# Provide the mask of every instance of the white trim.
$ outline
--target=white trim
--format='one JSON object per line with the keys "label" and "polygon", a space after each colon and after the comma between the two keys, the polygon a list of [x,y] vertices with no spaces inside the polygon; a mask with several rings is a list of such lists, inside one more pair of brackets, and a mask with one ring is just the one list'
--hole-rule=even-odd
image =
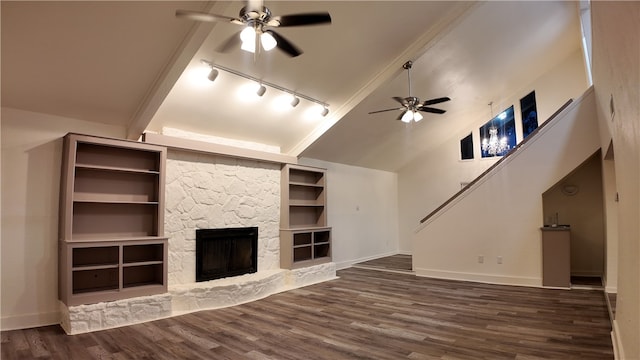
{"label": "white trim", "polygon": [[0,318],[0,329],[3,331],[29,328],[53,325],[60,324],[60,311],[55,311],[53,312],[40,313],[21,315],[14,315]]}
{"label": "white trim", "polygon": [[618,360],[618,359],[622,360],[626,359],[623,346],[621,341],[618,335],[620,333],[617,320],[614,319],[612,324],[612,328],[611,335],[614,353],[614,359]]}
{"label": "white trim", "polygon": [[414,270],[416,275],[422,277],[427,277],[440,279],[466,281],[491,284],[533,287],[541,287],[542,279],[534,277],[507,276],[491,274],[469,273],[465,272],[445,271],[421,268],[415,268]]}

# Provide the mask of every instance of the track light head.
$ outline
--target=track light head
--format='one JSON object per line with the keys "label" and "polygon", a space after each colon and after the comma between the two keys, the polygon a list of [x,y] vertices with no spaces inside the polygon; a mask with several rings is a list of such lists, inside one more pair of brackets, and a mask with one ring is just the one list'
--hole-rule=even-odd
{"label": "track light head", "polygon": [[294,95],[293,95],[292,99],[290,103],[292,107],[296,107],[299,103],[300,101],[299,97],[298,97]]}
{"label": "track light head", "polygon": [[218,69],[212,68],[210,72],[209,71],[208,79],[213,82],[217,77],[219,73]]}
{"label": "track light head", "polygon": [[321,114],[324,118],[329,112],[329,109],[325,106],[324,106],[322,111]]}
{"label": "track light head", "polygon": [[265,93],[266,91],[266,87],[264,85],[260,84],[260,86],[256,92],[258,96],[262,97]]}

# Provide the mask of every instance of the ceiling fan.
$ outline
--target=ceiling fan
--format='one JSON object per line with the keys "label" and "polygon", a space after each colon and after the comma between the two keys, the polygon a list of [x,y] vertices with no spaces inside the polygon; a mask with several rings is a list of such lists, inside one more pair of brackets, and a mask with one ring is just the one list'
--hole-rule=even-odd
{"label": "ceiling fan", "polygon": [[369,114],[398,110],[402,110],[402,113],[398,116],[397,120],[400,120],[406,123],[410,123],[412,120],[416,122],[422,120],[424,116],[420,115],[420,111],[438,114],[442,114],[447,111],[431,107],[428,106],[452,100],[448,97],[437,98],[421,102],[418,98],[411,95],[411,83],[410,70],[412,66],[412,61],[407,61],[402,67],[407,70],[409,87],[409,96],[404,98],[398,97],[393,97],[393,99],[400,103],[401,107],[387,109],[369,112]]}
{"label": "ceiling fan", "polygon": [[331,24],[331,15],[327,12],[303,13],[277,16],[273,16],[270,10],[262,4],[262,1],[248,1],[246,5],[240,10],[238,18],[204,12],[185,10],[176,10],[176,16],[198,21],[213,22],[221,21],[244,26],[243,30],[232,36],[215,49],[220,52],[227,52],[242,42],[241,46],[243,50],[255,53],[261,46],[266,52],[276,47],[292,57],[300,56],[304,52],[271,28],[327,24]]}

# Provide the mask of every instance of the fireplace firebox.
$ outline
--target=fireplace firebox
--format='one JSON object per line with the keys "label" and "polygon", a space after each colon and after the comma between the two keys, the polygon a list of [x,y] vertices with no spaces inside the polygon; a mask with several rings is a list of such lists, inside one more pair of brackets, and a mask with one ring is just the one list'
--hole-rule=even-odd
{"label": "fireplace firebox", "polygon": [[244,228],[200,229],[196,229],[196,282],[200,282],[257,272],[257,257],[258,227],[246,227]]}

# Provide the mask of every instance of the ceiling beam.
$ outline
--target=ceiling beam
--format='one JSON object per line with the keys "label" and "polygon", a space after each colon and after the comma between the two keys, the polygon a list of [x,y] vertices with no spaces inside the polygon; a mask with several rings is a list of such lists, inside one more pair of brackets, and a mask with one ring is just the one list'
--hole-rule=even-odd
{"label": "ceiling beam", "polygon": [[[204,42],[216,24],[207,22],[195,22],[181,43],[160,73],[142,101],[134,115],[130,120],[126,135],[127,139],[136,140],[140,138],[155,114],[176,82]],[[230,4],[230,2],[224,2],[208,1],[201,11],[216,13],[223,13]]]}

